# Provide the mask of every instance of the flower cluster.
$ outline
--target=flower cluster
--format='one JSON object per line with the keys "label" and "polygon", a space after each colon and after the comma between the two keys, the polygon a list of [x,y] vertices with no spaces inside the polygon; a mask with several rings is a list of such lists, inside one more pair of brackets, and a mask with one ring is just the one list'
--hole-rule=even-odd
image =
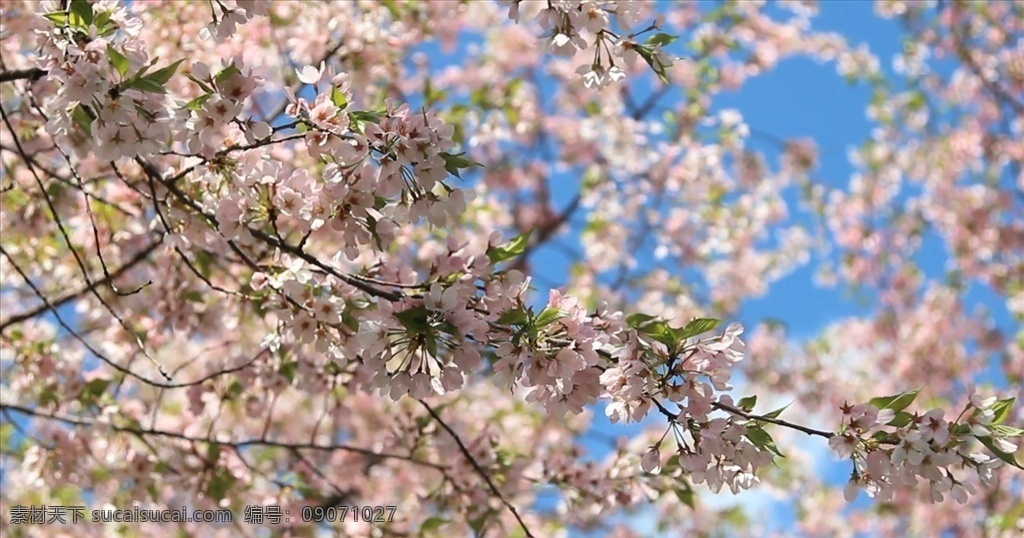
{"label": "flower cluster", "polygon": [[155,66],[139,36],[138,20],[130,17],[126,8],[115,2],[105,1],[91,5],[81,2],[82,7],[74,12],[54,11],[43,14],[51,24],[44,30],[37,30],[40,49],[39,64],[51,74],[51,81],[57,85],[56,91],[42,103],[47,117],[46,131],[64,144],[84,153],[95,151],[99,159],[112,160],[150,154],[164,148],[166,143],[177,131],[172,108],[163,87],[175,72],[177,63],[160,68]]}
{"label": "flower cluster", "polygon": [[443,394],[461,388],[467,375],[473,373],[480,365],[481,355],[470,341],[484,341],[488,330],[487,322],[469,306],[470,297],[475,297],[475,287],[471,281],[458,283],[445,287],[435,282],[423,297],[406,298],[393,304],[381,304],[374,316],[365,318],[358,336],[358,342],[366,369],[374,374],[370,385],[396,399],[408,393],[417,399],[431,394]]}
{"label": "flower cluster", "polygon": [[[209,157],[222,147],[224,140],[224,134],[242,112],[246,101],[264,81],[262,77],[254,76],[250,68],[247,74],[242,74],[243,64],[241,57],[235,57],[229,61],[216,73],[212,73],[210,67],[202,62],[196,62],[191,65],[189,77],[205,92],[190,102],[183,104],[184,112],[187,116],[184,125],[185,129],[181,132],[179,138],[193,154]],[[270,136],[272,131],[266,122],[253,122],[237,123],[243,130],[247,143],[253,144]]]}
{"label": "flower cluster", "polygon": [[493,366],[500,383],[519,382],[526,390],[526,400],[544,405],[550,412],[561,415],[567,412],[578,413],[587,405],[595,402],[600,393],[600,386],[597,382],[600,375],[598,351],[603,337],[595,328],[593,319],[575,298],[564,296],[556,290],[551,290],[546,308],[534,317],[520,309],[507,312],[503,320],[518,327],[495,349],[498,359]]}
{"label": "flower cluster", "polygon": [[[959,503],[966,503],[969,495],[977,493],[973,485],[961,475],[953,471],[955,467],[974,470],[983,485],[990,485],[994,470],[1016,451],[1017,445],[1009,441],[1009,437],[1024,435],[1024,430],[1000,424],[1007,414],[1012,399],[982,398],[974,393],[959,417],[952,422],[945,421],[943,409],[933,409],[923,414],[911,414],[902,410],[916,398],[917,391],[891,397],[875,399],[871,404],[846,404],[841,408],[843,419],[842,429],[829,440],[830,447],[842,458],[849,458],[855,463],[851,478],[844,490],[846,500],[852,502],[860,489],[881,500],[891,500],[898,487],[916,487],[922,479],[928,486],[922,497],[929,502],[941,502],[948,493]],[[971,439],[977,439],[999,458],[971,449]]]}
{"label": "flower cluster", "polygon": [[634,66],[638,57],[642,57],[661,78],[665,80],[665,69],[675,61],[663,51],[662,47],[674,41],[676,37],[661,33],[649,36],[644,44],[638,41],[641,36],[660,27],[662,23],[661,17],[644,29],[622,36],[611,29],[613,20],[624,30],[629,31],[636,27],[644,10],[641,3],[625,0],[618,1],[596,0],[562,0],[545,2],[524,0],[500,0],[508,6],[508,17],[518,23],[531,15],[544,31],[549,50],[557,56],[571,57],[589,48],[592,41],[595,52],[593,60],[577,69],[587,87],[604,87],[625,78],[624,67],[628,69]]}
{"label": "flower cluster", "polygon": [[255,16],[266,16],[269,12],[273,0],[220,0],[210,4],[212,21],[200,30],[199,35],[201,39],[213,39],[217,41],[223,41],[233,36],[236,32],[238,27],[246,23]]}

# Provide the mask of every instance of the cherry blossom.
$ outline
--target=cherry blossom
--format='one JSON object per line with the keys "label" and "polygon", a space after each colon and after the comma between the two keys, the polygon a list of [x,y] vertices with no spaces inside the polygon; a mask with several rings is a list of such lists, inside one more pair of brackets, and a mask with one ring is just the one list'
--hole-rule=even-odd
{"label": "cherry blossom", "polygon": [[[909,43],[888,65],[868,48],[815,28],[813,2],[735,2],[716,8],[615,0],[462,2],[52,1],[4,3],[0,100],[2,119],[0,381],[6,503],[215,508],[276,505],[296,516],[305,508],[344,505],[401,507],[392,521],[333,523],[342,534],[556,536],[597,529],[614,536],[638,535],[619,516],[645,504],[668,533],[721,534],[730,517],[699,499],[704,493],[756,489],[799,492],[799,530],[811,535],[1017,532],[1019,511],[1023,332],[1009,333],[972,305],[968,286],[983,286],[1016,322],[1024,313],[1020,272],[1024,239],[1020,191],[1021,52],[1014,36],[1024,17],[1008,4],[878,2],[879,16],[899,19]],[[865,114],[876,127],[850,156],[855,172],[846,183],[815,177],[824,149],[808,138],[781,139],[755,128],[742,110],[717,107],[719,97],[797,55],[826,63],[828,71],[874,92]],[[772,320],[741,326],[744,305],[805,265],[818,269],[822,286],[845,286],[872,299],[871,313],[832,320],[822,333],[801,342]],[[838,456],[851,472],[844,484],[823,484],[806,454],[811,443]],[[925,241],[939,241],[947,253],[949,274],[936,278],[916,260]],[[229,535],[236,530],[188,522],[178,532]],[[446,65],[431,47],[460,50],[461,66]],[[596,429],[600,412],[612,423],[614,436]],[[568,257],[564,273],[545,260]],[[874,501],[848,507],[863,490]],[[141,524],[138,532],[167,532],[156,524]]]}

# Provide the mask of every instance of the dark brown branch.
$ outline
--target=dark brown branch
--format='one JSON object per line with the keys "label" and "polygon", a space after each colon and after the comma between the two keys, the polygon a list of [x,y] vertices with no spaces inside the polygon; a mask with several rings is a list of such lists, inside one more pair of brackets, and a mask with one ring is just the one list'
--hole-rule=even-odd
{"label": "dark brown branch", "polygon": [[0,322],[0,334],[9,327],[35,317],[45,312],[50,308],[56,308],[79,298],[83,295],[90,292],[92,288],[104,286],[133,268],[141,262],[147,259],[150,254],[162,243],[164,236],[161,235],[159,239],[150,243],[121,266],[110,273],[102,279],[87,284],[74,291],[70,292],[47,304],[41,304],[32,309]]}
{"label": "dark brown branch", "polygon": [[0,411],[11,411],[25,415],[51,420],[74,426],[85,427],[108,428],[116,432],[127,433],[138,436],[148,436],[168,438],[191,442],[206,443],[238,449],[249,446],[264,446],[292,450],[305,449],[327,451],[343,450],[372,458],[401,460],[436,469],[445,469],[445,466],[410,456],[385,452],[378,452],[370,449],[343,444],[327,445],[308,443],[292,443],[262,439],[250,439],[235,441],[223,441],[213,438],[195,437],[176,432],[148,428],[119,426],[112,423],[103,423],[74,416],[44,413],[38,410],[11,404],[0,404]]}
{"label": "dark brown branch", "polygon": [[[981,67],[975,60],[967,44],[965,37],[958,32],[955,23],[951,23],[950,30],[957,55],[969,69],[981,82],[984,87],[999,101],[1006,104],[1019,114],[1024,115],[1024,103],[1018,100],[1014,95],[995,80],[989,80],[984,74]],[[953,7],[954,11],[959,11],[960,7]]]}
{"label": "dark brown branch", "polygon": [[49,72],[38,68],[31,68],[29,69],[0,71],[0,83],[9,82],[19,80],[24,80],[35,81],[41,78]]}
{"label": "dark brown branch", "polygon": [[[800,431],[809,435],[814,435],[823,437],[827,439],[832,438],[835,434],[830,432],[819,430],[782,420],[749,413],[741,409],[728,405],[715,402],[711,406],[717,409],[751,420],[766,422]],[[652,400],[655,405],[662,414],[671,421],[676,421],[677,415],[665,407],[662,403],[657,400]]]}
{"label": "dark brown branch", "polygon": [[[297,257],[346,283],[370,295],[391,301],[397,301],[403,297],[401,293],[377,288],[351,275],[342,272],[316,258],[298,247],[279,240],[259,229],[248,227],[246,229],[257,239],[271,246]],[[191,209],[209,221],[214,227],[218,227],[218,221],[215,216],[205,211],[191,198],[170,181],[162,178],[158,170],[150,163],[138,157],[137,161],[148,176],[162,184],[177,198]],[[236,254],[246,258],[244,254],[234,241],[229,240],[228,244]],[[245,262],[255,270],[259,270],[259,266],[250,261]]]}
{"label": "dark brown branch", "polygon": [[528,538],[535,538],[529,529],[519,514],[516,508],[506,499],[487,473],[476,460],[455,431],[445,422],[441,418],[433,408],[423,400],[418,401],[438,423],[455,441],[460,451],[474,469],[484,480],[492,492],[504,505],[513,515]]}
{"label": "dark brown branch", "polygon": [[749,413],[741,409],[721,403],[713,403],[712,406],[716,408],[747,419],[766,422],[800,431],[809,435],[816,435],[828,439],[836,435],[832,432],[824,431],[811,428],[783,420]]}
{"label": "dark brown branch", "polygon": [[[89,269],[71,239],[57,209],[35,167],[28,163],[28,155],[21,143],[17,134],[4,108],[0,105],[0,117],[12,136],[13,141],[19,155],[23,157],[48,208],[59,231],[81,272],[88,286],[88,290],[96,299],[118,323],[126,333],[134,337],[135,342],[139,349],[154,365],[158,371],[167,381],[172,380],[162,366],[148,351],[140,338],[100,294],[89,275]],[[118,294],[112,283],[113,279],[109,279],[108,286]],[[32,285],[27,275],[23,274],[25,281]],[[37,289],[33,286],[36,293],[42,297]],[[109,277],[109,272],[105,271],[105,276]]]}
{"label": "dark brown branch", "polygon": [[115,362],[98,349],[92,345],[77,331],[66,322],[59,312],[33,283],[27,274],[0,243],[0,255],[5,256],[15,270],[54,316],[58,324],[85,348],[96,357],[122,374],[129,376],[153,387],[167,389],[188,387],[201,384],[209,380],[225,375],[240,371],[248,367],[255,359],[237,366],[220,370],[212,373],[192,382],[182,383],[165,383],[149,379]]}
{"label": "dark brown branch", "polygon": [[509,268],[514,269],[522,270],[525,266],[531,254],[538,248],[547,242],[558,230],[563,225],[570,220],[573,215],[579,208],[582,196],[581,193],[577,193],[567,206],[560,213],[557,218],[545,225],[539,229],[535,240],[526,246],[524,250],[516,260]]}

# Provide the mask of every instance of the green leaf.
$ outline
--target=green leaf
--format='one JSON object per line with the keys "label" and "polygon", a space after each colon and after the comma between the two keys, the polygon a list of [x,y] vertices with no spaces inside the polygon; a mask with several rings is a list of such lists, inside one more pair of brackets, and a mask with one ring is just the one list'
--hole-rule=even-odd
{"label": "green leaf", "polygon": [[198,85],[208,94],[213,92],[213,89],[207,84],[203,81],[197,78],[191,73],[183,73],[185,76]]}
{"label": "green leaf", "polygon": [[635,313],[628,316],[625,321],[632,328],[636,329],[650,321],[656,319],[656,316],[653,316],[641,313]]}
{"label": "green leaf", "polygon": [[175,73],[178,67],[185,59],[179,59],[179,60],[168,66],[158,70],[146,76],[145,78],[161,86],[165,85]]}
{"label": "green leaf", "polygon": [[652,69],[662,82],[666,84],[670,83],[665,71],[665,66],[658,61],[653,53],[649,48],[642,46],[635,46],[634,49],[645,61]]}
{"label": "green leaf", "polygon": [[898,428],[906,426],[913,420],[913,415],[904,411],[900,411],[895,413],[895,417],[889,422],[887,424]]}
{"label": "green leaf", "polygon": [[297,371],[298,366],[298,362],[293,360],[294,361],[288,361],[283,363],[279,369],[279,373],[289,381],[289,383],[293,382]]}
{"label": "green leaf", "polygon": [[401,13],[397,4],[396,0],[382,0],[382,3],[389,13],[392,19],[397,21],[401,19]]}
{"label": "green leaf", "polygon": [[[971,432],[971,426],[967,424],[953,424],[950,429],[950,433],[955,436],[960,436],[968,434]],[[889,423],[891,426],[892,422]]]}
{"label": "green leaf", "polygon": [[419,334],[424,334],[428,332],[430,328],[428,320],[429,312],[425,306],[420,305],[400,312],[393,313],[393,316],[400,321],[405,328],[412,333]]}
{"label": "green leaf", "polygon": [[692,509],[695,509],[695,498],[694,491],[688,486],[684,487],[676,488],[673,491],[678,499],[684,504]]}
{"label": "green leaf", "polygon": [[348,106],[348,101],[346,95],[338,87],[333,87],[331,97],[332,103],[340,109],[344,110]]}
{"label": "green leaf", "polygon": [[213,443],[209,443],[207,450],[207,460],[215,464],[219,459],[220,454],[221,450],[220,445]]}
{"label": "green leaf", "polygon": [[521,325],[527,323],[529,319],[527,313],[521,309],[513,309],[504,312],[496,322],[503,325],[511,325],[516,324]]}
{"label": "green leaf", "polygon": [[106,379],[98,378],[88,382],[82,390],[82,395],[92,398],[99,398],[111,383],[111,379]]}
{"label": "green leaf", "polygon": [[236,398],[241,395],[244,391],[244,387],[240,381],[236,379],[232,381],[228,388],[225,392],[225,398],[230,400]]}
{"label": "green leaf", "polygon": [[470,103],[476,107],[485,110],[489,110],[495,107],[493,105],[487,97],[488,87],[481,87],[470,92]]}
{"label": "green leaf", "polygon": [[737,406],[745,411],[750,412],[754,409],[757,399],[757,395],[742,398],[737,402]]}
{"label": "green leaf", "polygon": [[149,70],[155,65],[158,60],[159,62],[159,57],[155,57],[147,64],[142,67],[139,72],[135,74],[135,79],[140,79],[144,77]]}
{"label": "green leaf", "polygon": [[68,21],[68,13],[61,11],[57,11],[44,14],[43,17],[52,22],[58,26],[63,26],[67,25]]}
{"label": "green leaf", "polygon": [[223,69],[215,75],[214,80],[217,83],[221,83],[227,80],[232,76],[236,74],[240,74],[241,72],[233,63],[232,64]]}
{"label": "green leaf", "polygon": [[999,424],[1003,422],[1009,414],[1010,410],[1015,400],[1014,396],[1009,398],[1001,399],[996,401],[991,408],[994,414],[991,424]]}
{"label": "green leaf", "polygon": [[424,346],[431,357],[438,357],[437,343],[435,338],[432,335],[428,334],[424,336]]}
{"label": "green leaf", "polygon": [[668,45],[675,41],[679,37],[664,33],[657,33],[647,38],[646,45],[650,47],[663,47]]}
{"label": "green leaf", "polygon": [[777,448],[772,438],[768,432],[757,426],[748,426],[745,436],[757,447],[768,450],[777,455],[783,457]]}
{"label": "green leaf", "polygon": [[450,523],[450,519],[439,516],[431,516],[422,523],[419,528],[419,534],[423,534],[437,529],[446,524]]}
{"label": "green leaf", "polygon": [[89,26],[93,23],[94,15],[93,9],[91,3],[86,0],[72,0],[69,7],[69,19],[70,24],[87,32]]}
{"label": "green leaf", "polygon": [[496,264],[513,258],[521,254],[525,251],[530,236],[533,231],[529,231],[519,235],[504,245],[493,247],[488,249],[487,254],[492,264]]}
{"label": "green leaf", "polygon": [[0,446],[9,452],[15,452],[21,444],[22,438],[15,439],[16,430],[13,424],[9,422],[0,424]]}
{"label": "green leaf", "polygon": [[205,251],[201,250],[196,252],[195,257],[195,265],[198,272],[204,277],[208,279],[211,274],[211,268],[213,261],[213,259],[211,255]]}
{"label": "green leaf", "polygon": [[379,122],[382,116],[381,112],[358,110],[360,111],[353,111],[349,113],[351,120],[362,122]]}
{"label": "green leaf", "polygon": [[913,390],[899,394],[890,396],[873,398],[868,403],[880,410],[891,409],[895,412],[901,411],[910,405],[916,398],[920,390],[920,387]]}
{"label": "green leaf", "polygon": [[482,532],[485,525],[494,511],[489,511],[469,521],[470,526],[474,532],[476,536],[480,536]]}
{"label": "green leaf", "polygon": [[127,87],[137,89],[145,92],[165,94],[167,92],[165,87],[148,78],[140,78],[136,77],[127,83]]}
{"label": "green leaf", "polygon": [[91,135],[91,125],[93,121],[82,105],[77,105],[72,112],[72,120],[86,133]]}
{"label": "green leaf", "polygon": [[129,61],[127,57],[120,53],[117,49],[110,45],[107,45],[107,51],[108,57],[112,65],[119,73],[123,77],[127,72],[129,68]]}
{"label": "green leaf", "polygon": [[774,419],[781,415],[782,412],[789,407],[793,402],[763,415],[763,417],[770,418]]}
{"label": "green leaf", "polygon": [[461,179],[460,170],[473,167],[481,167],[482,164],[470,160],[464,157],[465,153],[453,154],[445,152],[439,153],[445,162],[445,168],[448,173]]}
{"label": "green leaf", "polygon": [[1024,429],[1012,426],[1005,425],[999,424],[1001,425],[992,425],[987,427],[995,436],[1000,438],[1024,436]]}
{"label": "green leaf", "polygon": [[1004,452],[996,447],[991,437],[985,436],[977,436],[976,438],[994,454],[1005,462],[1017,468],[1024,469],[1016,460],[1015,455]]}
{"label": "green leaf", "polygon": [[565,314],[559,309],[550,307],[547,308],[538,315],[534,321],[534,326],[538,328],[548,325],[565,316]]}
{"label": "green leaf", "polygon": [[671,352],[676,346],[678,341],[673,334],[671,329],[665,321],[656,321],[647,324],[639,328],[638,332],[648,335],[667,346]]}
{"label": "green leaf", "polygon": [[514,125],[518,124],[520,117],[519,108],[510,104],[507,104],[502,107],[502,109],[506,116],[510,125]]}
{"label": "green leaf", "polygon": [[877,431],[870,437],[879,442],[889,442],[894,443],[899,441],[899,439],[891,433],[883,431]]}
{"label": "green leaf", "polygon": [[235,479],[233,475],[223,467],[218,467],[213,473],[207,491],[211,498],[219,501],[224,498],[227,492],[232,489]]}
{"label": "green leaf", "polygon": [[689,322],[686,326],[681,329],[674,329],[673,334],[679,341],[713,330],[720,324],[720,320],[712,318],[698,318]]}
{"label": "green leaf", "polygon": [[55,390],[51,388],[47,388],[42,391],[39,397],[38,404],[39,406],[43,407],[60,402],[60,398]]}
{"label": "green leaf", "polygon": [[204,103],[209,100],[213,93],[206,93],[190,101],[183,106],[189,110],[196,111],[200,110]]}
{"label": "green leaf", "polygon": [[97,29],[100,36],[105,36],[116,31],[117,28],[116,23],[112,23],[110,20],[112,15],[112,11],[103,11],[95,15],[93,23]]}

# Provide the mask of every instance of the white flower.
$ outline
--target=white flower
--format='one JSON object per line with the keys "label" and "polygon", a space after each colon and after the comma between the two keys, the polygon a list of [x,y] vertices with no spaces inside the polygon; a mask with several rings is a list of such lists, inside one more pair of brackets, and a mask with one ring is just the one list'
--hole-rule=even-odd
{"label": "white flower", "polygon": [[851,435],[835,435],[829,439],[829,445],[839,456],[839,457],[844,459],[853,455],[857,445],[857,438]]}
{"label": "white flower", "polygon": [[616,43],[614,49],[619,57],[623,60],[628,67],[633,67],[639,57],[639,55],[635,47],[635,43],[632,41],[621,40]]}
{"label": "white flower", "polygon": [[942,418],[945,412],[941,409],[934,409],[927,412],[922,419],[922,425],[921,427],[922,437],[928,440],[932,440],[943,446],[949,439],[949,431],[946,423]]}
{"label": "white flower", "polygon": [[605,79],[603,67],[599,64],[593,64],[591,65],[584,65],[577,69],[576,73],[583,75],[584,84],[586,88],[601,87]]}
{"label": "white flower", "polygon": [[297,69],[296,72],[300,81],[306,84],[314,85],[318,83],[324,72],[325,68],[324,62],[321,62],[319,68],[309,65],[305,66],[300,70]]}
{"label": "white flower", "polygon": [[856,481],[852,477],[851,480],[845,485],[844,490],[844,497],[847,502],[852,502],[856,500],[859,491],[859,487]]}
{"label": "white flower", "polygon": [[253,136],[258,140],[264,139],[269,137],[272,133],[271,127],[265,122],[260,121],[258,122],[253,122],[250,127],[250,131]]}
{"label": "white flower", "polygon": [[200,80],[207,81],[211,79],[211,73],[208,65],[202,62],[194,62],[191,66],[191,72],[193,76]]}
{"label": "white flower", "polygon": [[1017,449],[1017,445],[1012,443],[1005,439],[1000,438],[992,437],[992,441],[995,447],[1003,452],[1011,454],[1015,453]]}
{"label": "white flower", "polygon": [[970,405],[978,409],[988,409],[996,402],[997,398],[992,396],[985,398],[978,394],[975,387],[971,387],[969,399]]}
{"label": "white flower", "polygon": [[617,66],[613,66],[608,69],[607,75],[610,82],[616,82],[622,79],[626,76],[625,72]]}
{"label": "white flower", "polygon": [[660,471],[660,453],[658,449],[653,447],[644,454],[641,460],[641,467],[643,471],[652,474],[658,474]]}
{"label": "white flower", "polygon": [[434,283],[431,287],[426,298],[425,305],[428,309],[435,310],[450,311],[454,310],[458,302],[458,293],[454,286],[444,288],[440,283]]}

